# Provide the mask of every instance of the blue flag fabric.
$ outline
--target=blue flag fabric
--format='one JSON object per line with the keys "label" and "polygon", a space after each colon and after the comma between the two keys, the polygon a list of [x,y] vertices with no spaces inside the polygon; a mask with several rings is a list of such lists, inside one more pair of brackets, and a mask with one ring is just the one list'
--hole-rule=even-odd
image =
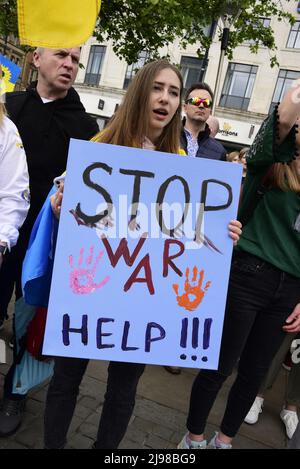
{"label": "blue flag fabric", "polygon": [[27,252],[24,260],[22,274],[22,283],[24,296],[17,301],[15,305],[15,326],[17,363],[15,369],[12,389],[14,394],[26,395],[31,389],[49,379],[53,373],[54,361],[47,362],[38,360],[29,353],[23,345],[23,351],[20,346],[24,341],[29,323],[34,317],[36,313],[36,306],[42,306],[47,307],[51,282],[54,252],[55,248],[58,223],[53,216],[50,201],[50,197],[57,190],[54,186],[48,196],[34,225],[31,235]]}
{"label": "blue flag fabric", "polygon": [[56,237],[57,235],[58,223],[53,216],[50,201],[51,195],[55,193],[57,189],[53,187],[48,196],[34,225],[31,235],[27,252],[24,260],[22,274],[22,283],[23,291],[26,303],[30,305],[47,307],[48,303],[53,264]]}

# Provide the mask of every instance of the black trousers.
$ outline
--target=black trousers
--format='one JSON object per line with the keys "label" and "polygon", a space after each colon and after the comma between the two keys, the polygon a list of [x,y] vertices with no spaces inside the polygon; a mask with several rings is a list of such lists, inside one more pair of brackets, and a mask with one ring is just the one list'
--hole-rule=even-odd
{"label": "black trousers", "polygon": [[0,270],[0,286],[1,284],[0,293],[0,319],[4,320],[7,316],[7,312],[9,303],[12,297],[15,286],[16,288],[15,293],[16,301],[22,296],[21,281],[22,264],[25,253],[20,253],[18,248],[14,247],[11,251],[5,258],[1,269]]}
{"label": "black trousers", "polygon": [[[146,366],[142,364],[115,362],[110,362],[108,369],[108,377],[106,394],[99,426],[95,448],[113,449],[118,447],[126,431],[134,408],[137,384]],[[89,360],[68,358],[57,358],[55,362],[54,374],[49,386],[46,403],[45,418],[45,448],[50,449],[59,449],[64,447],[66,442],[66,437],[74,411],[80,384]]]}
{"label": "black trousers", "polygon": [[30,223],[26,218],[25,225],[21,228],[19,238],[17,244],[13,247],[8,255],[6,255],[2,266],[0,270],[0,319],[6,319],[8,306],[15,287],[16,302],[22,295],[21,280],[22,266],[29,241],[32,225],[34,223]]}
{"label": "black trousers", "polygon": [[269,368],[273,358],[278,350],[286,334],[282,328],[286,319],[300,300],[300,279],[285,273],[271,265],[252,255],[242,252],[237,252],[234,256],[232,266],[227,301],[218,371],[201,370],[195,379],[192,390],[187,425],[189,431],[199,435],[203,433],[209,413],[220,389],[225,380],[232,372],[239,358],[238,372],[237,377],[230,391],[225,412],[221,426],[221,431],[229,437],[235,437],[259,390],[261,383]]}

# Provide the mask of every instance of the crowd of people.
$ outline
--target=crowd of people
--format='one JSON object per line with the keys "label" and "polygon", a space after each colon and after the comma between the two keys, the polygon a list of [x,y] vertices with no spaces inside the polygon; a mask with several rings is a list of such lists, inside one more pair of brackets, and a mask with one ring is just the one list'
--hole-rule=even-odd
{"label": "crowd of people", "polygon": [[[191,393],[186,433],[178,444],[178,449],[231,449],[233,440],[244,420],[253,423],[249,417],[255,406],[261,411],[263,384],[273,360],[277,363],[283,358],[275,358],[300,329],[300,156],[300,133],[296,132],[300,114],[300,104],[294,98],[295,88],[286,94],[279,106],[264,122],[252,146],[226,156],[226,150],[214,137],[218,131],[218,122],[211,115],[214,93],[206,83],[196,83],[187,90],[183,99],[183,79],[178,69],[165,60],[151,62],[138,71],[128,89],[122,103],[105,129],[100,132],[94,119],[87,114],[73,86],[79,66],[80,49],[37,49],[34,53],[34,62],[38,72],[38,80],[25,91],[7,94],[6,102],[9,118],[5,115],[4,106],[0,106],[0,328],[6,318],[8,305],[15,289],[16,302],[23,297],[21,278],[23,263],[23,288],[27,280],[28,268],[34,261],[35,240],[43,219],[50,219],[49,226],[57,228],[63,196],[63,181],[56,190],[52,181],[65,171],[70,137],[98,142],[222,161],[232,161],[243,165],[243,186],[238,221],[228,221],[228,233],[235,245],[231,268],[218,370],[200,370],[195,379]],[[118,447],[126,432],[134,408],[137,385],[146,365],[113,361],[109,363],[106,393],[94,449],[113,449]],[[66,444],[68,431],[75,408],[80,384],[88,363],[86,359],[56,357],[53,374],[48,390],[45,412],[44,445],[45,449],[63,449]],[[0,414],[0,436],[13,435],[21,424],[27,392],[20,394],[13,384],[19,357],[15,352],[14,361],[5,379],[4,396]],[[207,444],[205,429],[208,416],[221,387],[237,365],[237,376],[231,388],[220,429]],[[47,306],[50,278],[48,274],[43,301],[31,299],[36,307]],[[281,413],[282,420],[295,411],[295,402],[288,401]],[[51,272],[49,252],[43,252],[42,263]],[[52,251],[55,237],[51,231],[46,234]],[[293,431],[287,436],[297,435],[295,417]],[[168,371],[179,373],[180,369],[168,366]],[[182,122],[182,97],[185,117]],[[30,193],[30,210],[29,205],[28,173]],[[20,133],[23,143],[19,139],[16,128]]]}

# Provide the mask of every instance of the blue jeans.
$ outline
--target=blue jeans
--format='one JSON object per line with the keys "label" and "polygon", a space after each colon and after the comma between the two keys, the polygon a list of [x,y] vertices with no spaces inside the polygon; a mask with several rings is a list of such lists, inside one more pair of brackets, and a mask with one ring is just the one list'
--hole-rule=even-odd
{"label": "blue jeans", "polygon": [[221,426],[221,431],[229,437],[235,437],[259,390],[261,383],[269,368],[271,363],[285,336],[282,327],[296,305],[300,300],[300,279],[281,271],[272,265],[253,255],[238,250],[233,257],[226,308],[219,362],[219,367],[217,371],[203,370],[199,372],[194,382],[191,395],[187,427],[190,432],[199,435],[203,433],[209,413],[223,383],[232,372],[234,367],[239,359],[237,377],[230,391],[225,412]]}
{"label": "blue jeans", "polygon": [[[106,394],[99,426],[95,448],[112,449],[117,448],[125,433],[133,411],[135,403],[136,388],[140,377],[145,369],[145,365],[141,364],[116,362],[110,362],[108,369],[108,377]],[[54,374],[49,386],[46,403],[45,418],[45,449],[59,449],[64,447],[66,443],[66,437],[75,408],[80,384],[89,360],[72,358],[56,358],[55,364]]]}

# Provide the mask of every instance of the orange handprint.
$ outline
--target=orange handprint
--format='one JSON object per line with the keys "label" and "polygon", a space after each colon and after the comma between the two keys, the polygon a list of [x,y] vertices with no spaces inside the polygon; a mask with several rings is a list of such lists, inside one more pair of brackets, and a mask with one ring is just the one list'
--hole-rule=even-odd
{"label": "orange handprint", "polygon": [[[204,274],[204,270],[199,271],[199,279],[197,284],[192,285],[189,281],[189,269],[187,266],[186,271],[186,278],[184,286],[185,294],[179,295],[179,284],[173,284],[173,288],[175,292],[178,305],[189,311],[194,311],[199,305],[203,299],[206,292],[209,288],[211,284],[211,281],[207,281],[203,290],[202,291],[202,286]],[[193,275],[192,282],[196,281],[198,273],[197,267],[193,267]],[[189,297],[195,297],[193,299]]]}

